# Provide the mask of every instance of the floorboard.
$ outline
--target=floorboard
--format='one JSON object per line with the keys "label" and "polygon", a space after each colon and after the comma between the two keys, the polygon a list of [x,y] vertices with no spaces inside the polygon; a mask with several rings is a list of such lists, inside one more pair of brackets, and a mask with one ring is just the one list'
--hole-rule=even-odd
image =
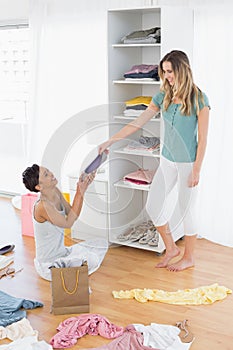
{"label": "floorboard", "polygon": [[[179,289],[192,288],[211,284],[216,282],[233,290],[233,249],[219,245],[203,239],[198,239],[196,247],[196,267],[177,273],[170,272],[165,269],[156,269],[155,264],[161,259],[152,252],[122,246],[110,248],[102,265],[99,270],[90,276],[90,284],[92,291],[90,298],[90,312],[100,314],[106,317],[113,323],[124,326],[134,323],[142,323],[146,325],[152,323],[175,324],[178,320],[188,319],[192,330],[195,336],[195,340],[191,347],[192,350],[233,350],[233,295],[228,295],[226,299],[210,305],[192,306],[182,306],[165,304],[154,302],[140,303],[134,300],[115,300],[110,293],[114,290],[138,288],[152,288],[174,291]],[[33,328],[39,330],[39,338],[48,342],[56,332],[56,328],[60,322],[72,315],[55,316],[50,313],[51,301],[50,283],[38,277],[33,265],[34,251],[34,238],[21,235],[20,211],[15,209],[8,198],[0,198],[0,228],[1,236],[0,245],[15,243],[14,266],[17,269],[24,268],[13,278],[1,278],[0,283],[0,289],[14,296],[43,302],[44,308],[27,311],[27,316]],[[83,336],[72,349],[81,349],[100,346],[110,341],[97,336]],[[184,241],[179,241],[179,247],[183,250]],[[9,341],[1,340],[0,345]]]}

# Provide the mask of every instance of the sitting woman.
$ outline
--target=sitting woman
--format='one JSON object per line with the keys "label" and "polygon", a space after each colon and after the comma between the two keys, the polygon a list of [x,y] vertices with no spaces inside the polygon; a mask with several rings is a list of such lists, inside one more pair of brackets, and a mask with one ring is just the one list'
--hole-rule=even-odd
{"label": "sitting woman", "polygon": [[88,273],[90,274],[97,270],[101,264],[108,249],[108,244],[107,240],[99,238],[78,243],[68,247],[64,245],[64,228],[71,228],[75,221],[79,217],[83,203],[83,197],[86,190],[95,177],[94,173],[87,175],[86,177],[80,176],[72,206],[67,202],[60,191],[57,186],[58,181],[54,176],[47,168],[34,164],[24,171],[22,175],[24,184],[27,189],[34,192],[40,192],[40,196],[35,204],[33,214],[34,232],[35,240],[36,256],[34,260],[35,267],[39,275],[46,280],[51,280],[50,266],[80,266],[82,262],[87,261],[88,267]]}

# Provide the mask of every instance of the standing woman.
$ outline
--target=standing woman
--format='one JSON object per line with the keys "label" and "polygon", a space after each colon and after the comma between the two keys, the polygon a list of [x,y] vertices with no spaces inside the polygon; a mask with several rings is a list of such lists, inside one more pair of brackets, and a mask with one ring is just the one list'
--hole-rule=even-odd
{"label": "standing woman", "polygon": [[[136,119],[124,127],[107,141],[99,146],[99,153],[104,152],[110,146],[117,141],[127,137],[137,131],[161,110],[163,115],[165,131],[160,165],[155,175],[149,191],[146,207],[148,213],[164,242],[166,251],[162,261],[156,267],[164,267],[171,271],[179,271],[194,266],[194,250],[197,232],[196,200],[201,168],[206,148],[209,117],[209,102],[207,96],[194,84],[193,77],[188,57],[183,51],[174,50],[164,56],[159,65],[159,73],[162,84],[159,92],[153,98],[147,109]],[[175,243],[168,224],[171,213],[171,207],[175,205],[168,196],[176,184],[178,191],[178,201],[180,209],[181,219],[177,224],[183,223],[185,236],[185,247],[183,256],[175,263],[169,263],[172,259],[180,254],[180,250]]]}

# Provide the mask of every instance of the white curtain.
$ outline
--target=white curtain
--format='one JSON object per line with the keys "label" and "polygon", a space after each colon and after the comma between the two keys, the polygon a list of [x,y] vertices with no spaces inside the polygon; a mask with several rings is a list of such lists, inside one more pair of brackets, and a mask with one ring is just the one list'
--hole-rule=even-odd
{"label": "white curtain", "polygon": [[42,138],[41,121],[45,113],[46,117],[48,110],[46,107],[48,105],[46,97],[48,94],[48,84],[46,84],[46,77],[48,73],[48,66],[50,65],[48,59],[49,56],[48,51],[48,45],[46,41],[46,35],[47,27],[46,29],[48,10],[48,3],[46,0],[32,1],[30,3],[30,8],[29,23],[31,39],[30,41],[31,45],[30,52],[31,50],[31,89],[29,109],[29,116],[28,149],[28,161],[34,163],[39,163],[41,158],[40,146]]}
{"label": "white curtain", "polygon": [[[92,6],[88,3],[74,0],[30,0],[30,24],[32,36],[32,88],[30,122],[30,136],[28,141],[29,155],[29,163],[39,163],[49,167],[59,179],[63,164],[65,151],[63,145],[67,145],[70,136],[70,148],[75,138],[71,134],[76,130],[77,138],[87,129],[87,123],[89,119],[94,121],[97,115],[96,111],[99,105],[106,104],[107,100],[107,34],[107,13],[104,7],[104,3],[98,4]],[[44,164],[44,157],[48,144],[63,125],[70,120],[73,116],[77,116],[75,125],[67,131],[67,125],[64,126],[64,131],[54,148],[54,152],[48,160],[48,164]],[[74,167],[77,171],[81,160],[92,146],[88,146],[84,135],[82,139],[79,137],[80,144],[78,148],[79,152],[73,160]],[[70,168],[64,171],[66,175],[70,172]],[[88,113],[87,111],[90,107],[94,109]],[[54,165],[56,160],[59,167]]]}
{"label": "white curtain", "polygon": [[[125,0],[91,0],[87,1],[67,0],[30,0],[30,10],[29,19],[32,35],[32,88],[30,118],[30,128],[28,144],[29,153],[28,162],[31,163],[44,161],[44,156],[48,145],[60,128],[64,128],[64,132],[55,148],[54,155],[48,159],[48,164],[42,163],[51,169],[59,177],[54,161],[59,158],[63,161],[62,146],[64,138],[68,139],[69,135],[64,133],[68,126],[63,124],[76,115],[75,125],[70,127],[70,148],[75,138],[72,134],[76,128],[77,137],[91,127],[91,123],[97,124],[105,118],[108,86],[107,79],[107,9],[114,7],[125,7]],[[74,159],[68,161],[69,165],[64,164],[66,176],[70,171],[73,163],[76,173],[79,167],[80,161],[90,149],[94,147],[85,137],[79,138],[78,153]],[[143,5],[144,0],[133,0],[128,6],[138,6]],[[65,139],[66,146],[69,141]],[[59,173],[62,165],[60,164]],[[101,105],[103,110],[99,109]]]}
{"label": "white curtain", "polygon": [[200,232],[201,236],[213,241],[224,245],[233,247],[233,236],[232,232],[233,224],[233,114],[233,71],[232,67],[233,57],[233,43],[232,39],[233,27],[233,8],[231,5],[217,6],[211,6],[205,7],[201,7],[195,10],[194,51],[194,72],[196,82],[202,90],[206,92],[209,98],[211,107],[210,116],[210,123],[208,139],[208,145],[202,172],[200,187],[199,208]]}

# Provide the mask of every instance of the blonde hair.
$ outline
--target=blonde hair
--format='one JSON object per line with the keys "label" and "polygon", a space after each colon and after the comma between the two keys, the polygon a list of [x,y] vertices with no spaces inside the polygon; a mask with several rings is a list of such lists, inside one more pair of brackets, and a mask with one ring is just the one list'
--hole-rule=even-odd
{"label": "blonde hair", "polygon": [[[176,96],[181,102],[181,113],[188,116],[192,113],[194,107],[196,107],[196,112],[198,116],[199,112],[199,105],[198,100],[199,94],[203,103],[204,103],[203,95],[200,89],[194,84],[193,79],[192,71],[190,65],[189,60],[187,56],[184,52],[178,50],[174,50],[164,56],[159,65],[159,75],[162,82],[161,91],[165,92],[165,95],[163,103],[164,110],[167,110],[169,106],[173,101]],[[174,86],[171,86],[168,81],[164,78],[163,63],[166,62],[170,62],[174,73],[175,79]]]}

